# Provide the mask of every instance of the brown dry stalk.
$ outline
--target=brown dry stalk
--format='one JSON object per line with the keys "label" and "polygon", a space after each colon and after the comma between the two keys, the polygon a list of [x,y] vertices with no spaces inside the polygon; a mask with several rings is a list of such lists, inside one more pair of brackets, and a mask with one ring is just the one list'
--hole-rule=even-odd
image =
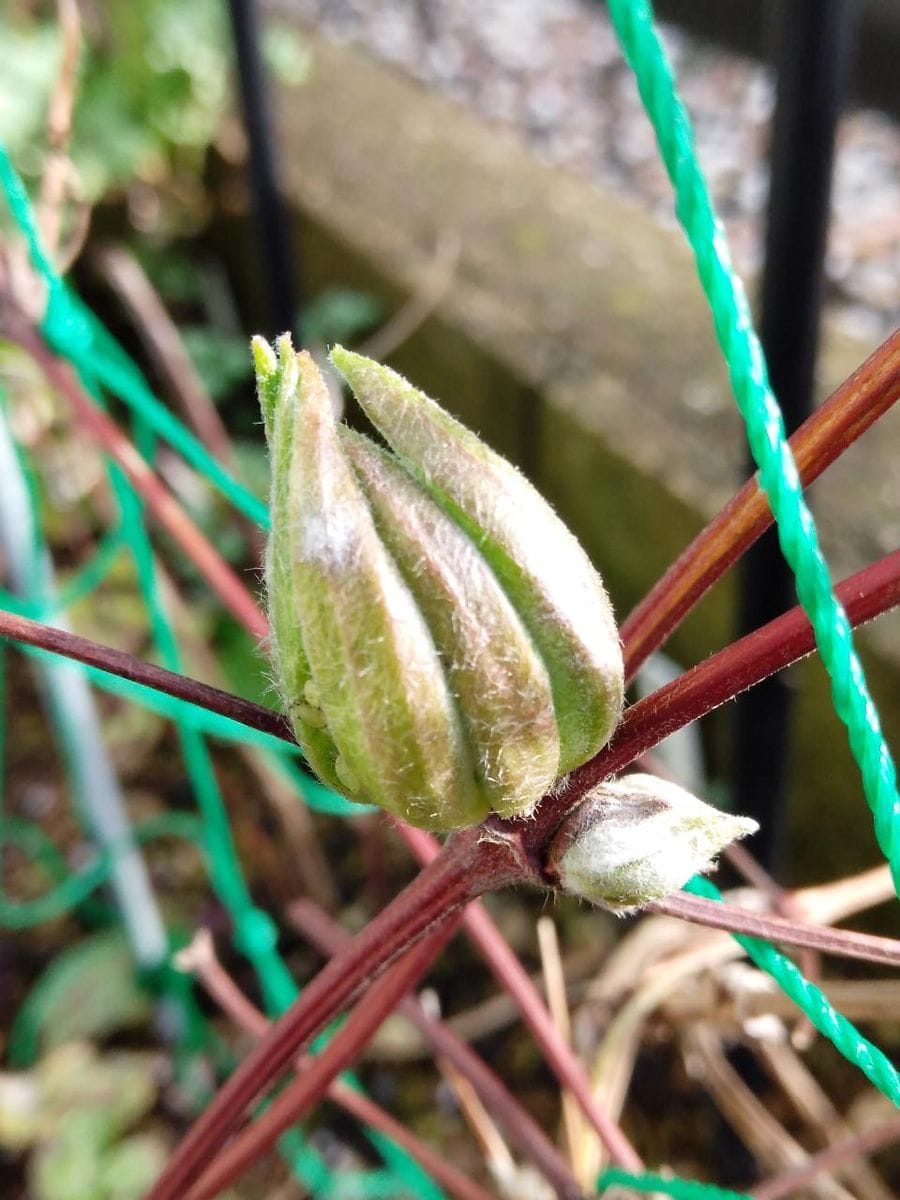
{"label": "brown dry stalk", "polygon": [[[753,1093],[727,1058],[721,1041],[712,1030],[698,1025],[684,1032],[683,1039],[689,1070],[703,1085],[714,1100],[717,1108],[759,1162],[771,1170],[791,1169],[806,1162],[807,1152],[784,1128],[765,1104]],[[854,1200],[850,1193],[835,1181],[826,1178],[817,1180],[811,1189],[818,1200]]]}
{"label": "brown dry stalk", "polygon": [[72,167],[67,153],[78,81],[78,65],[81,46],[81,23],[77,0],[57,0],[57,14],[61,40],[61,57],[49,103],[46,131],[48,151],[41,179],[39,206],[39,219],[45,245],[52,255],[58,249],[61,235],[62,213],[72,175]]}
{"label": "brown dry stalk", "polygon": [[134,255],[122,247],[106,247],[96,255],[96,261],[105,278],[131,313],[136,331],[162,372],[171,393],[177,400],[188,422],[201,441],[222,464],[234,467],[234,454],[229,434],[186,349],[178,329],[145,271]]}
{"label": "brown dry stalk", "polygon": [[839,1169],[855,1159],[872,1154],[900,1140],[900,1114],[848,1139],[808,1157],[805,1161],[767,1180],[753,1189],[754,1200],[782,1200],[796,1196],[812,1182],[821,1171]]}
{"label": "brown dry stalk", "polygon": [[[779,1084],[797,1115],[816,1140],[830,1146],[842,1144],[854,1135],[855,1131],[850,1127],[823,1087],[792,1045],[780,1038],[764,1038],[753,1043],[755,1052],[773,1079]],[[895,1200],[895,1191],[887,1187],[878,1173],[863,1159],[845,1164],[839,1173],[859,1200]]]}

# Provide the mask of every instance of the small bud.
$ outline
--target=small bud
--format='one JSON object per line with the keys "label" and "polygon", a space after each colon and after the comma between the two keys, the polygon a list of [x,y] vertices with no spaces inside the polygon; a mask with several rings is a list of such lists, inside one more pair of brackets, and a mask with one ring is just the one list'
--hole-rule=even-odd
{"label": "small bud", "polygon": [[623,915],[680,889],[694,874],[711,870],[715,855],[732,842],[755,832],[758,826],[752,819],[722,813],[674,784],[651,775],[636,774],[601,784],[586,795],[584,802],[568,816],[556,834],[548,856],[548,869],[564,890]]}
{"label": "small bud", "polygon": [[349,798],[370,801],[424,828],[450,829],[476,823],[493,810],[505,816],[527,815],[557,778],[601,748],[617,723],[622,703],[622,660],[607,593],[577,542],[519,473],[398,375],[358,355],[336,349],[333,358],[396,454],[336,424],[323,379],[309,355],[295,352],[286,336],[272,348],[255,338],[253,350],[272,467],[271,534],[265,561],[274,665],[296,735],[318,777]]}

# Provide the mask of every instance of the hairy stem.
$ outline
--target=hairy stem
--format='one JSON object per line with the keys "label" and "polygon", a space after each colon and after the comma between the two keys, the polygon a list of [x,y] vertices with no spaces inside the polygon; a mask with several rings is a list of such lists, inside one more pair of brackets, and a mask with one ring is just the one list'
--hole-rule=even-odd
{"label": "hairy stem", "polygon": [[681,893],[648,904],[645,911],[669,915],[703,925],[787,945],[810,948],[825,953],[898,967],[900,963],[900,942],[889,938],[810,924],[755,912]]}
{"label": "hairy stem", "polygon": [[[641,1170],[641,1160],[620,1128],[609,1116],[595,1098],[583,1066],[570,1046],[560,1035],[540,994],[520,962],[483,906],[475,904],[466,909],[464,920],[469,933],[496,978],[512,997],[548,1063],[562,1084],[572,1092],[586,1118],[608,1150],[613,1161],[630,1170]],[[424,831],[404,826],[399,831],[420,861],[427,864],[434,860],[438,852],[437,841]]]}
{"label": "hairy stem", "polygon": [[[626,711],[612,741],[592,759],[569,776],[564,787],[544,801],[532,827],[535,836],[546,838],[547,825],[554,826],[591,787],[618,772],[671,733],[700,718],[768,676],[812,653],[815,647],[812,629],[803,610],[799,606],[705,660]],[[839,584],[835,590],[854,628],[900,603],[900,551],[896,551]]]}
{"label": "hairy stem", "polygon": [[230,718],[246,726],[266,732],[287,742],[293,742],[294,738],[289,721],[283,715],[230,693],[140,659],[127,653],[55,627],[0,609],[0,637],[29,645],[76,660]]}

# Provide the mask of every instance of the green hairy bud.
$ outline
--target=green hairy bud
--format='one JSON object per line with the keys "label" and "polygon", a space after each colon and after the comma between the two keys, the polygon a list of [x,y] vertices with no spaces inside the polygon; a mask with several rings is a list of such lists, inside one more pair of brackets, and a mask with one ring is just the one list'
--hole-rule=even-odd
{"label": "green hairy bud", "polygon": [[722,813],[675,784],[650,775],[633,774],[616,781],[607,781],[592,789],[557,831],[548,856],[548,869],[564,890],[623,915],[679,889],[695,874],[712,869],[714,856],[732,842],[757,831],[757,823],[751,819]]}
{"label": "green hairy bud", "polygon": [[331,358],[388,444],[387,450],[336,422],[325,382],[309,354],[295,351],[286,335],[272,348],[258,337],[252,346],[271,462],[271,534],[267,550],[266,572],[273,659],[284,704],[309,763],[322,781],[352,799],[374,803],[424,829],[447,830],[476,823],[493,811],[505,816],[528,815],[560,776],[586,760],[608,740],[620,717],[623,694],[621,650],[606,591],[580,546],[524,476],[400,376],[371,360],[336,347]]}

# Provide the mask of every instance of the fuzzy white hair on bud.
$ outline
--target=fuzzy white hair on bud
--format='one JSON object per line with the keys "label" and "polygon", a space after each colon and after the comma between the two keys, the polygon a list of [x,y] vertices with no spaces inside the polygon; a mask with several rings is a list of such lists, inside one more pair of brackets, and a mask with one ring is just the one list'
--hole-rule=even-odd
{"label": "fuzzy white hair on bud", "polygon": [[634,774],[593,788],[556,834],[548,862],[564,890],[623,915],[681,889],[693,875],[712,869],[716,855],[732,842],[755,832],[758,827],[754,820],[721,812],[677,785],[650,775]]}

